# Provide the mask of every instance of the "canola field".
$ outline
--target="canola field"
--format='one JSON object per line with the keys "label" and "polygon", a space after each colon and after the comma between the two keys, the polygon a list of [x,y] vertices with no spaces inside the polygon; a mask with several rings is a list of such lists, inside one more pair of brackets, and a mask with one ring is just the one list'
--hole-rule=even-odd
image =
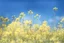
{"label": "canola field", "polygon": [[[0,16],[0,43],[64,43],[64,30],[63,25],[64,27],[63,22],[64,24],[64,18],[61,19],[60,22],[57,27],[55,25],[52,30],[52,27],[49,26],[47,21],[42,21],[41,25],[39,24],[33,24],[33,20],[24,20],[25,14],[24,12],[21,12],[18,17],[13,16],[12,18],[14,19],[10,22],[10,20],[6,17],[4,17]],[[34,18],[38,20],[39,17],[40,19],[40,15],[36,14],[34,17]],[[33,12],[31,11],[32,10],[28,11],[28,14],[31,16],[32,16]],[[23,20],[22,21],[22,22],[19,21]],[[32,18],[32,17],[31,17],[31,18]]]}

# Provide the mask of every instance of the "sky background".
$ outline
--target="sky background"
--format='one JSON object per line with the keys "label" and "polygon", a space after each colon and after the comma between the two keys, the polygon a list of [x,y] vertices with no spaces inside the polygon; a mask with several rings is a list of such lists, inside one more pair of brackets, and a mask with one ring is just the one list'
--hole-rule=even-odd
{"label": "sky background", "polygon": [[54,13],[53,8],[56,7],[58,8],[58,11],[56,13],[56,18],[55,16],[56,20],[57,23],[60,19],[60,18],[64,16],[64,1],[62,0],[0,0],[0,16],[8,17],[10,20],[14,14],[16,16],[18,17],[20,13],[21,12],[25,12],[26,16],[25,19],[29,19],[28,10],[31,10],[35,13],[32,15],[38,14],[42,15],[41,16],[40,20],[38,21],[39,23],[45,20],[47,20],[51,25],[53,23]]}

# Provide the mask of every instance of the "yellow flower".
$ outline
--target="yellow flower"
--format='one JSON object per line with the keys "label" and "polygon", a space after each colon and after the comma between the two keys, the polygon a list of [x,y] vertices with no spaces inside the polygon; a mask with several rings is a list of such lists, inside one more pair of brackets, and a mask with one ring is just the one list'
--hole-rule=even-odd
{"label": "yellow flower", "polygon": [[6,24],[2,24],[3,27],[6,27]]}
{"label": "yellow flower", "polygon": [[62,43],[60,41],[56,41],[53,43]]}
{"label": "yellow flower", "polygon": [[23,43],[23,40],[21,38],[20,43]]}
{"label": "yellow flower", "polygon": [[16,18],[16,21],[19,21],[20,19],[21,18]]}
{"label": "yellow flower", "polygon": [[0,37],[3,33],[3,31],[1,27],[0,30]]}
{"label": "yellow flower", "polygon": [[64,22],[64,18],[62,18],[60,22]]}
{"label": "yellow flower", "polygon": [[38,33],[36,36],[36,39],[40,39],[41,37],[40,33],[39,35]]}
{"label": "yellow flower", "polygon": [[56,11],[59,9],[56,7],[54,7],[53,10]]}
{"label": "yellow flower", "polygon": [[9,43],[15,43],[15,41],[13,40]]}
{"label": "yellow flower", "polygon": [[9,31],[5,31],[4,33],[3,31],[3,36],[7,36],[6,37],[11,34],[13,33]]}
{"label": "yellow flower", "polygon": [[39,25],[38,24],[34,24],[33,27],[35,28],[39,28]]}
{"label": "yellow flower", "polygon": [[30,10],[29,9],[28,14],[33,14],[33,12],[34,11]]}
{"label": "yellow flower", "polygon": [[42,31],[49,31],[50,30],[50,26],[47,25],[47,21],[44,21],[42,25],[40,26],[39,30]]}
{"label": "yellow flower", "polygon": [[24,18],[25,17],[25,13],[23,12],[21,12],[19,18]]}
{"label": "yellow flower", "polygon": [[26,20],[25,19],[24,24],[32,24],[32,21],[30,20]]}

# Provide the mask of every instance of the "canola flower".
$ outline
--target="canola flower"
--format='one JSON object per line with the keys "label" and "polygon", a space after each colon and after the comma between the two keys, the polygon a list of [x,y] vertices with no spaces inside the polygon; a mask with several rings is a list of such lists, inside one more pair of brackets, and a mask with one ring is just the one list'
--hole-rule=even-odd
{"label": "canola flower", "polygon": [[62,17],[61,22],[64,22],[64,18],[63,19]]}
{"label": "canola flower", "polygon": [[33,17],[37,19],[38,19],[39,16],[40,18],[39,14],[37,14]]}
{"label": "canola flower", "polygon": [[25,13],[23,12],[21,12],[19,18],[24,18],[25,17]]}
{"label": "canola flower", "polygon": [[24,24],[32,24],[32,21],[30,20],[26,20],[25,19]]}
{"label": "canola flower", "polygon": [[34,11],[30,10],[29,9],[28,14],[33,14],[33,12]]}
{"label": "canola flower", "polygon": [[59,9],[56,7],[54,7],[53,10],[56,11]]}
{"label": "canola flower", "polygon": [[[13,21],[10,24],[8,24],[8,26],[6,26],[4,24],[1,24],[6,27],[3,27],[3,29],[2,28],[0,28],[0,43],[64,43],[64,28],[57,29],[56,31],[53,31],[53,30],[51,31],[51,27],[49,26],[47,21],[43,21],[43,23],[41,23],[41,25],[38,24],[33,24],[32,20],[24,20],[23,23],[22,22],[20,22],[20,19],[22,19],[24,17],[24,12],[22,12],[18,18],[15,19],[15,21]],[[61,27],[60,25],[62,24],[60,24],[59,27]],[[31,10],[30,11],[31,12]],[[20,17],[21,16],[21,18]],[[64,21],[62,20],[64,22]],[[32,13],[31,14],[32,14]],[[38,16],[38,15],[37,15]],[[32,25],[31,24],[32,24]],[[31,26],[31,27],[30,27]],[[5,30],[4,30],[5,29]]]}

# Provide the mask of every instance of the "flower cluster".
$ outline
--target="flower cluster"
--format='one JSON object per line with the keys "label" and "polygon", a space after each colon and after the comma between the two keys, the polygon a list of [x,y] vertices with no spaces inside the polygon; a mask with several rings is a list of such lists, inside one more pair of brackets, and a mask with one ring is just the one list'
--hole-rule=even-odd
{"label": "flower cluster", "polygon": [[[9,24],[7,24],[9,25],[3,28],[4,29],[0,28],[0,43],[64,43],[64,29],[61,27],[62,28],[58,29],[60,27],[57,27],[57,30],[52,30],[50,26],[48,25],[47,21],[43,21],[43,23],[41,25],[37,24],[33,24],[32,20],[23,20],[23,22],[20,22],[20,19],[24,18],[24,12],[22,12],[18,18],[17,18]],[[27,13],[32,14],[33,14],[33,12],[31,10]],[[64,19],[60,20],[63,21],[63,20]],[[2,25],[4,25],[3,23]],[[37,15],[38,17],[38,14]],[[59,26],[60,26],[60,25],[59,24]]]}

